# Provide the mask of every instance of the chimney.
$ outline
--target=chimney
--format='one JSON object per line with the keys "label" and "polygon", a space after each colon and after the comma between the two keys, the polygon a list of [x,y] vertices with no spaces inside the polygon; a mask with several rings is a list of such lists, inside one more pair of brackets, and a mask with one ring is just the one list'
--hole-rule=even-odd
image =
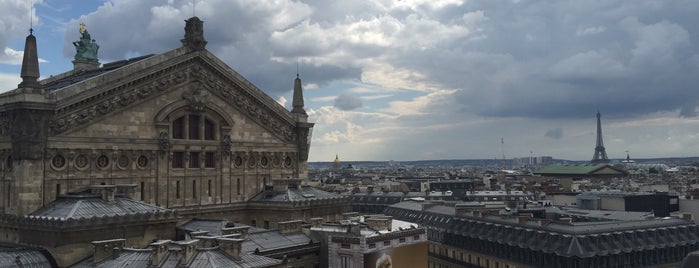
{"label": "chimney", "polygon": [[323,222],[323,218],[317,217],[313,218],[310,218],[311,223],[312,227],[321,227],[321,226]]}
{"label": "chimney", "polygon": [[210,248],[215,247],[216,243],[215,237],[211,236],[199,235],[201,236],[193,236],[193,239],[201,241],[200,246],[200,247],[205,248]]}
{"label": "chimney", "polygon": [[561,220],[559,221],[566,223],[572,223],[572,221],[573,221],[571,217],[563,217],[558,219]]}
{"label": "chimney", "polygon": [[195,237],[202,236],[208,236],[208,231],[191,231],[193,232],[186,233],[185,240],[188,240],[195,239]]}
{"label": "chimney", "polygon": [[94,250],[93,263],[97,263],[113,257],[119,257],[114,255],[116,253],[124,247],[126,239],[113,239],[111,240],[93,241],[92,244],[94,246]]}
{"label": "chimney", "polygon": [[682,219],[691,220],[695,220],[692,218],[694,218],[692,213],[688,212],[684,212],[683,214],[682,212]]}
{"label": "chimney", "polygon": [[520,224],[521,224],[527,221],[532,218],[531,216],[526,214],[522,214],[522,215],[517,216],[517,223]]}
{"label": "chimney", "polygon": [[249,226],[241,226],[239,227],[222,228],[221,230],[223,235],[237,234],[241,234],[240,239],[244,239],[243,240],[247,239],[247,238],[249,231]]}
{"label": "chimney", "polygon": [[181,247],[181,251],[182,255],[180,259],[180,264],[185,265],[189,264],[195,255],[199,244],[200,240],[196,239],[192,240],[184,241],[176,241],[172,242],[175,243]]}
{"label": "chimney", "polygon": [[159,240],[149,245],[153,252],[151,256],[151,265],[156,267],[160,265],[160,264],[168,254],[168,244],[172,241],[168,240]]}
{"label": "chimney", "polygon": [[358,216],[360,215],[356,212],[348,212],[346,213],[342,213],[342,216],[344,220],[348,220],[354,217]]}
{"label": "chimney", "polygon": [[290,221],[278,222],[278,227],[280,231],[281,234],[287,234],[292,233],[301,232],[301,227],[303,223],[301,220],[294,220]]}
{"label": "chimney", "polygon": [[377,231],[386,230],[390,230],[391,226],[392,220],[390,216],[385,217],[365,218],[365,222],[369,227],[370,228]]}
{"label": "chimney", "polygon": [[100,195],[101,199],[107,202],[114,202],[115,198],[116,186],[112,185],[94,185],[90,187],[91,189],[91,193]]}
{"label": "chimney", "polygon": [[224,252],[228,255],[236,260],[240,260],[243,258],[241,257],[242,245],[243,239],[225,238],[217,238],[216,240],[218,241],[219,247]]}

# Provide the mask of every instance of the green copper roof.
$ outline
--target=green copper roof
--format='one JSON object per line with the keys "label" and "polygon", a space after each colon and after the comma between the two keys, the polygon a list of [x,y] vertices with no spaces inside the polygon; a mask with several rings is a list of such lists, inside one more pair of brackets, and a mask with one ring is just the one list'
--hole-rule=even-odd
{"label": "green copper roof", "polygon": [[625,171],[618,170],[607,164],[590,164],[588,165],[554,165],[543,168],[534,173],[537,174],[547,175],[558,174],[585,175],[589,175],[593,173],[606,167],[613,169],[623,174]]}

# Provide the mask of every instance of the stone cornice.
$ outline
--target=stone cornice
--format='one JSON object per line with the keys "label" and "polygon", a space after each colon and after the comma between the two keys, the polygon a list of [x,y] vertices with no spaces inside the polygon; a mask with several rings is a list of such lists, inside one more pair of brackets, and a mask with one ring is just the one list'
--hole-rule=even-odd
{"label": "stone cornice", "polygon": [[8,214],[0,215],[0,227],[5,227],[36,230],[66,230],[87,228],[92,230],[96,227],[103,228],[107,225],[140,225],[158,223],[175,222],[177,216],[174,211],[169,210],[162,212],[158,212],[138,213],[126,215],[109,216],[85,218],[78,218],[80,219],[28,216],[16,216]]}

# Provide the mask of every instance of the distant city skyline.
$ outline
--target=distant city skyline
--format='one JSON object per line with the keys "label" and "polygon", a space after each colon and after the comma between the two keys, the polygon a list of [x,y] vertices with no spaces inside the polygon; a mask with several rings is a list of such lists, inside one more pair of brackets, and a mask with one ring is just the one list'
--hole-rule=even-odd
{"label": "distant city skyline", "polygon": [[699,156],[699,120],[697,110],[699,75],[699,1],[627,1],[617,0],[597,2],[563,1],[467,1],[451,0],[353,1],[338,3],[323,1],[278,1],[274,3],[251,1],[197,0],[195,10],[191,0],[138,1],[134,0],[91,1],[34,0],[34,17],[30,20],[31,0],[2,0],[0,42],[0,93],[17,87],[18,81],[24,40],[32,23],[37,40],[41,74],[43,78],[71,70],[80,22],[84,22],[93,39],[100,45],[99,56],[101,63],[165,51],[180,45],[183,21],[194,14],[204,20],[207,48],[289,110],[297,69],[303,82],[306,110],[315,126],[309,161],[332,161],[337,154],[342,161],[362,160],[501,159],[503,150],[507,158],[542,156],[581,161],[591,160],[595,149],[596,111],[602,115],[604,145],[609,159],[623,159],[628,151],[632,159]]}

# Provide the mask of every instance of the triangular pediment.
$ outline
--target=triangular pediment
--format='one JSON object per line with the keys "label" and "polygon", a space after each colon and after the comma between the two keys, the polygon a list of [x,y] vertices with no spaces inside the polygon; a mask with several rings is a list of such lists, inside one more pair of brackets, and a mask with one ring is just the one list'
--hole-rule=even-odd
{"label": "triangular pediment", "polygon": [[[290,112],[212,54],[206,50],[190,52],[180,48],[163,54],[152,56],[118,68],[49,92],[50,97],[56,100],[55,118],[50,122],[50,132],[54,135],[67,134],[88,126],[97,121],[177,90],[187,88],[187,92],[172,101],[185,101],[193,105],[206,105],[207,98],[196,94],[213,95],[257,123],[271,133],[284,141],[296,141],[295,127],[296,123]],[[56,79],[44,83],[57,83]]]}

